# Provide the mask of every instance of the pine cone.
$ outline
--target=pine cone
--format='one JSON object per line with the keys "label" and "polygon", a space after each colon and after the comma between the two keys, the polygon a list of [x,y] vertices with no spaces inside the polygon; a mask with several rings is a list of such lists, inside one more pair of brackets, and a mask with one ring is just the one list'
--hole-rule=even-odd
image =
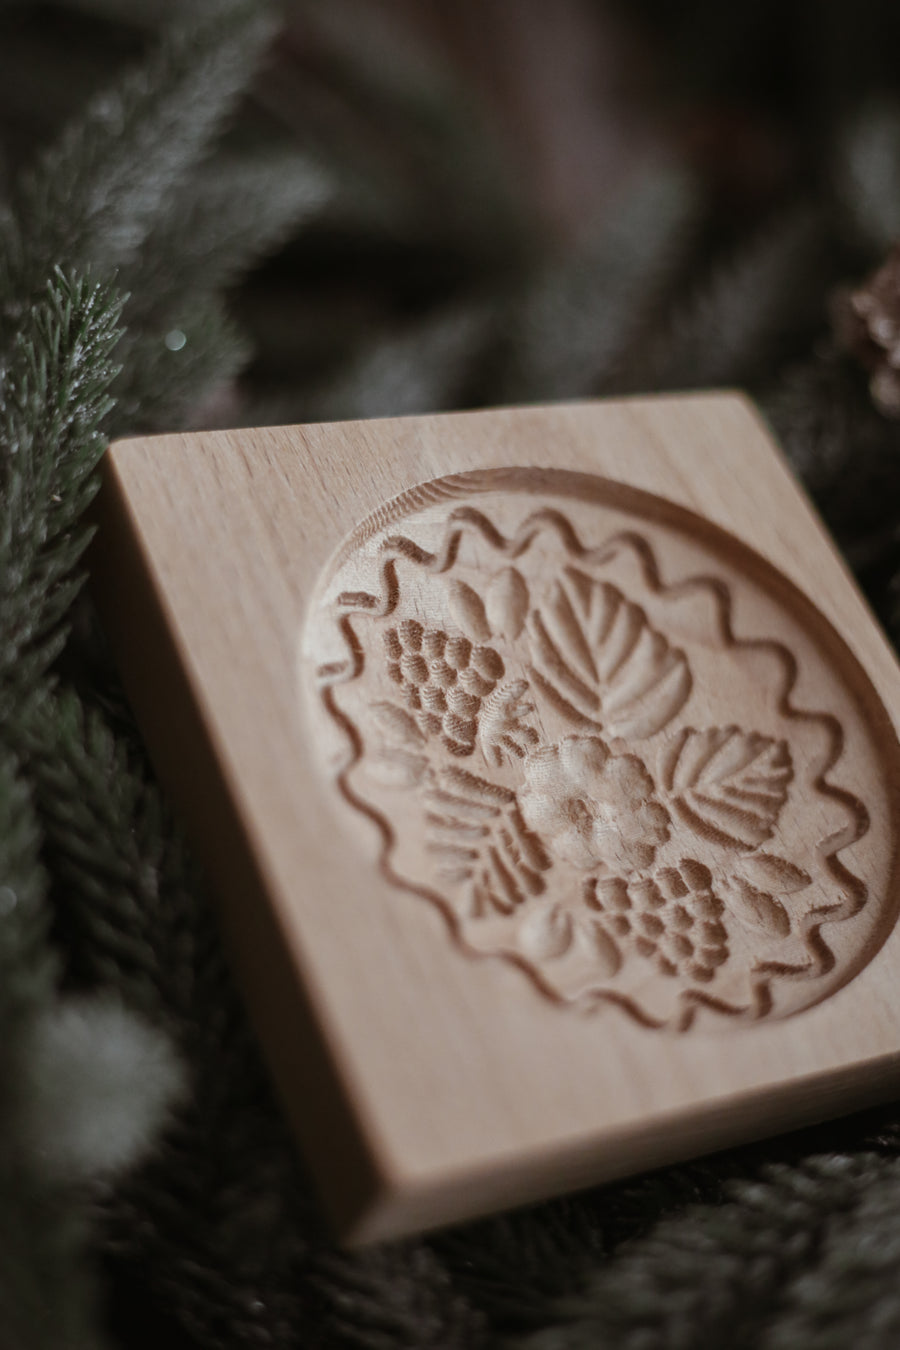
{"label": "pine cone", "polygon": [[900,242],[891,251],[883,265],[858,290],[840,292],[834,301],[832,319],[835,335],[842,348],[854,356],[871,373],[869,385],[873,401],[883,414],[900,419]]}

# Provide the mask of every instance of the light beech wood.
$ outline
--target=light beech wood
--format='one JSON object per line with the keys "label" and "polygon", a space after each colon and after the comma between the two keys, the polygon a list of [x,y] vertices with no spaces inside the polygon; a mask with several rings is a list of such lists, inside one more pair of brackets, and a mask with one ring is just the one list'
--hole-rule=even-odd
{"label": "light beech wood", "polygon": [[553,1194],[849,1110],[898,1090],[898,862],[900,669],[844,566],[752,407],[738,395],[708,395],[145,439],[115,444],[107,455],[92,568],[96,594],[153,756],[180,805],[213,880],[229,945],[272,1070],[337,1230],[350,1243],[390,1237]]}

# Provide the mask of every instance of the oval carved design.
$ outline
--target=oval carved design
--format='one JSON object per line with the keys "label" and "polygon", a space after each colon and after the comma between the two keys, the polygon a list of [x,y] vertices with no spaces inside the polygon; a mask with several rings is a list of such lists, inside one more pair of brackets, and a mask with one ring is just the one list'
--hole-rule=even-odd
{"label": "oval carved design", "polygon": [[685,1030],[697,1021],[727,1025],[797,1012],[837,989],[869,959],[892,924],[894,830],[885,757],[897,749],[871,730],[884,716],[868,680],[825,619],[785,579],[739,542],[681,509],[634,490],[562,471],[498,470],[443,479],[407,493],[354,532],[328,570],[307,621],[304,647],[327,718],[318,718],[345,802],[379,827],[379,866],[391,883],[439,905],[462,952],[512,962],[547,998],[585,1011],[612,1003],[645,1025]]}

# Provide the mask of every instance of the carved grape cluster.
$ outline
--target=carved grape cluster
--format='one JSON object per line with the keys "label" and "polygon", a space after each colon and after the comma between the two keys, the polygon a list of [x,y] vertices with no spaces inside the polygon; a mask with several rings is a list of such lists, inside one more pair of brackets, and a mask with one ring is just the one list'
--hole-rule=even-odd
{"label": "carved grape cluster", "polygon": [[504,673],[504,662],[495,648],[485,645],[475,645],[463,634],[451,635],[439,629],[426,629],[418,620],[408,619],[387,630],[384,636],[389,678],[400,687],[405,706],[413,713],[417,726],[424,736],[441,733],[444,746],[453,756],[468,756],[474,751],[482,702],[491,694]]}
{"label": "carved grape cluster", "polygon": [[629,881],[619,877],[592,880],[586,894],[587,905],[602,912],[604,925],[623,946],[631,944],[642,957],[652,960],[657,970],[667,977],[679,975],[706,984],[714,978],[716,969],[727,961],[729,954],[724,904],[714,893],[711,871],[696,860],[683,859],[679,867],[660,868],[653,876]]}

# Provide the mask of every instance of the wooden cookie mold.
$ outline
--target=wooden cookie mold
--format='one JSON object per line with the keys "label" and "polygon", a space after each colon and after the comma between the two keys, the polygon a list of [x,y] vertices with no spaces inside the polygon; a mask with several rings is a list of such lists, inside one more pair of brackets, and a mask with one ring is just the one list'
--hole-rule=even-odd
{"label": "wooden cookie mold", "polygon": [[211,874],[222,923],[264,1049],[329,1212],[345,1240],[369,1241],[472,1216],[849,1110],[897,1091],[900,1058],[898,888],[900,670],[846,570],[754,411],[741,397],[713,395],[156,438],[114,445],[107,457],[93,567],[95,591],[147,740]]}

